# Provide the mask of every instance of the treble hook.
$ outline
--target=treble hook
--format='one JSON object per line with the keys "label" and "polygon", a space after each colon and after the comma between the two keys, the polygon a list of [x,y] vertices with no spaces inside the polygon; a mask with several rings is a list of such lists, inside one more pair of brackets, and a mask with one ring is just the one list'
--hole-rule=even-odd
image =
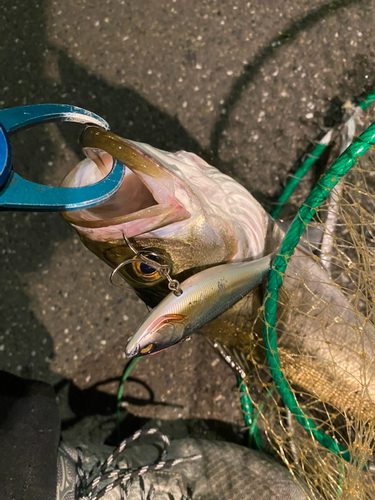
{"label": "treble hook", "polygon": [[146,249],[138,250],[131,243],[123,231],[123,237],[125,242],[133,253],[135,254],[135,258],[125,260],[121,263],[111,272],[110,279],[112,286],[120,287],[114,283],[113,279],[116,273],[124,266],[135,262],[142,263],[156,270],[160,276],[166,278],[168,281],[168,287],[178,298],[183,292],[178,281],[171,278],[170,274],[171,270],[168,264],[161,264],[148,258],[148,256],[152,256],[162,261],[172,264],[172,260],[162,254],[152,251]]}

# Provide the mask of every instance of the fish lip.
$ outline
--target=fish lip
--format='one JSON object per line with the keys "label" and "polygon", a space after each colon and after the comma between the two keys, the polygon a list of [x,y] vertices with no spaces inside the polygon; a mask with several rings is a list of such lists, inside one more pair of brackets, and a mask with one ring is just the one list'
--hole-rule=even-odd
{"label": "fish lip", "polygon": [[[92,215],[91,210],[82,210],[61,213],[65,219],[79,230],[89,233],[95,239],[94,233],[104,228],[112,228],[121,227],[116,236],[111,232],[112,237],[122,238],[123,229],[129,238],[153,231],[176,222],[189,219],[191,214],[176,197],[175,188],[178,185],[183,188],[183,184],[180,178],[159,159],[155,157],[146,149],[142,148],[143,144],[124,139],[108,131],[103,130],[97,127],[87,127],[83,132],[81,138],[81,146],[83,150],[87,149],[100,150],[105,152],[124,164],[131,172],[137,176],[154,199],[156,204],[145,208],[136,209],[126,215],[117,215],[109,216]],[[124,176],[123,184],[128,180]]]}

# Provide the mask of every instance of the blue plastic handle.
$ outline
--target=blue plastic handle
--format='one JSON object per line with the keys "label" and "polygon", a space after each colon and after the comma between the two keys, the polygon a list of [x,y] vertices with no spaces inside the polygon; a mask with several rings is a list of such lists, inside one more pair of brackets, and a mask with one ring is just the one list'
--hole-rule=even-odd
{"label": "blue plastic handle", "polygon": [[6,182],[10,174],[12,163],[12,152],[10,143],[6,132],[3,126],[2,127],[0,123],[0,189]]}
{"label": "blue plastic handle", "polygon": [[5,109],[0,110],[0,121],[8,133],[18,131],[24,128],[29,127],[42,122],[65,121],[86,124],[94,124],[109,131],[109,124],[101,117],[87,110],[75,106],[60,104],[38,104]]}
{"label": "blue plastic handle", "polygon": [[107,177],[95,184],[89,186],[68,188],[64,187],[54,187],[38,184],[24,179],[12,171],[5,188],[0,192],[0,208],[11,210],[46,211],[68,211],[92,207],[103,203],[109,199],[115,194],[122,182],[124,175],[124,170],[123,165],[117,160],[115,166]]}
{"label": "blue plastic handle", "polygon": [[57,104],[40,104],[0,110],[0,210],[59,211],[67,211],[93,207],[105,202],[114,195],[121,185],[124,175],[124,169],[121,163],[116,161],[114,167],[107,177],[95,184],[89,186],[69,188],[65,187],[52,187],[31,182],[24,179],[14,172],[12,168],[12,160],[11,147],[7,133],[11,133],[36,124],[55,121],[65,121],[86,124],[93,124],[108,130],[110,125],[102,118],[91,112],[74,106]]}

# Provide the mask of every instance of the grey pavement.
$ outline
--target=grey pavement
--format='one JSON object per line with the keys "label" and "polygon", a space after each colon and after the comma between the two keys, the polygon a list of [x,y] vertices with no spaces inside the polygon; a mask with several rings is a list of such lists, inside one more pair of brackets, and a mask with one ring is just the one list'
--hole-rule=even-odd
{"label": "grey pavement", "polygon": [[[375,85],[375,1],[261,0],[206,1],[190,0],[117,0],[97,1],[5,0],[0,7],[0,107],[47,102],[69,103],[92,110],[108,120],[114,133],[170,151],[182,149],[195,152],[247,187],[268,209],[281,191],[285,180],[324,129],[340,119],[344,102],[361,96]],[[148,312],[132,291],[115,289],[109,283],[109,268],[81,245],[73,229],[57,214],[0,212],[0,368],[27,377],[34,377],[57,384],[69,378],[79,392],[94,387],[100,395],[114,394],[124,365],[124,343]],[[198,334],[187,343],[141,361],[125,389],[129,411],[137,417],[167,419],[207,419],[242,425],[234,374]],[[15,171],[31,180],[58,185],[66,173],[83,157],[78,147],[79,125],[50,125],[25,131],[13,138]],[[304,188],[310,190],[313,175]],[[103,399],[111,406],[114,399]],[[65,416],[73,416],[67,408]]]}

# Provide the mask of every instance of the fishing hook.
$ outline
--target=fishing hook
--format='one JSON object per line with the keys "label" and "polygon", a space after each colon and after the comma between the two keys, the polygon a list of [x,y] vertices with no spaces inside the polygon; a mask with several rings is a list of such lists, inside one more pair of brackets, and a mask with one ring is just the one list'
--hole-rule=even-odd
{"label": "fishing hook", "polygon": [[[170,275],[171,270],[170,267],[172,260],[162,254],[152,251],[146,249],[138,250],[131,243],[123,231],[123,237],[130,250],[135,254],[134,258],[125,260],[121,263],[111,272],[110,279],[112,285],[119,287],[114,283],[113,279],[117,272],[123,267],[131,263],[137,262],[141,264],[144,264],[152,268],[158,272],[160,276],[166,278],[168,281],[168,287],[178,298],[183,292],[178,281],[179,280],[172,279]],[[163,262],[168,262],[170,263],[161,264],[150,259],[149,256],[152,256]]]}

